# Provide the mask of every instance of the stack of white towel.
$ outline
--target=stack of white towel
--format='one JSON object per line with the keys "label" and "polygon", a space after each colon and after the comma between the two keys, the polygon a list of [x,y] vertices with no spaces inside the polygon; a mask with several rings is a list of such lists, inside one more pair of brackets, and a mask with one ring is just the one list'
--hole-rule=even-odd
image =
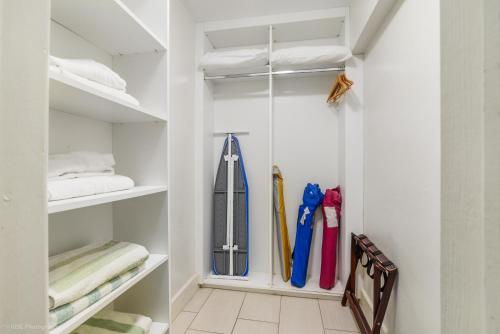
{"label": "stack of white towel", "polygon": [[48,173],[48,200],[52,201],[111,192],[129,189],[134,187],[134,181],[128,177],[115,174],[114,166],[115,160],[112,154],[92,152],[73,152],[66,154],[54,154],[49,156]]}
{"label": "stack of white towel", "polygon": [[212,51],[205,54],[201,61],[200,67],[207,72],[218,72],[228,70],[238,70],[240,73],[250,68],[256,68],[271,64],[276,68],[316,67],[321,67],[330,66],[344,62],[353,56],[350,49],[344,46],[334,45],[320,45],[318,46],[302,46],[282,48],[273,51],[270,56],[267,48],[235,49],[225,49]]}
{"label": "stack of white towel", "polygon": [[135,105],[139,105],[138,100],[126,93],[127,82],[115,72],[105,65],[90,59],[66,59],[50,56],[50,65],[49,69],[51,73],[62,76],[68,79],[73,80],[91,87],[104,93],[123,100],[125,102]]}

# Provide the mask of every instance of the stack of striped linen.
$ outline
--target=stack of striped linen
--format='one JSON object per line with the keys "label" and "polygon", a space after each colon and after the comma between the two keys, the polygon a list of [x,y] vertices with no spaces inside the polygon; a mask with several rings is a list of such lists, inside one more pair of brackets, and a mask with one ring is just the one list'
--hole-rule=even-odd
{"label": "stack of striped linen", "polygon": [[131,314],[118,312],[110,310],[106,310],[99,313],[85,323],[73,332],[71,334],[113,334],[117,333],[126,334],[148,334],[151,328],[152,322],[151,318],[140,315]]}
{"label": "stack of striped linen", "polygon": [[49,303],[50,307],[49,318],[49,328],[52,329],[71,318],[116,289],[135,276],[142,270],[149,253],[144,247],[136,244],[125,242],[110,241],[90,245],[50,257],[49,262]]}

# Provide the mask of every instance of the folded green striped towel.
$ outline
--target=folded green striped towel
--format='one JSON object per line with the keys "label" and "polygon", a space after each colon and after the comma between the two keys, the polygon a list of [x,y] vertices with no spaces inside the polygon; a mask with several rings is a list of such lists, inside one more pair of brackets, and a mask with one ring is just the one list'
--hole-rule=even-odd
{"label": "folded green striped towel", "polygon": [[108,310],[99,313],[90,319],[72,333],[73,334],[114,334],[118,333],[125,334],[148,334],[150,330],[152,322],[150,318],[140,315],[124,313]]}
{"label": "folded green striped towel", "polygon": [[101,285],[119,275],[140,265],[145,262],[149,255],[148,251],[142,246],[136,244],[125,242],[110,241],[90,245],[54,256],[49,258],[49,300],[50,310],[76,300],[84,296]]}
{"label": "folded green striped towel", "polygon": [[52,329],[63,323],[104,297],[115,290],[129,280],[135,276],[144,269],[144,264],[116,277],[102,285],[88,294],[74,301],[49,311],[49,329]]}

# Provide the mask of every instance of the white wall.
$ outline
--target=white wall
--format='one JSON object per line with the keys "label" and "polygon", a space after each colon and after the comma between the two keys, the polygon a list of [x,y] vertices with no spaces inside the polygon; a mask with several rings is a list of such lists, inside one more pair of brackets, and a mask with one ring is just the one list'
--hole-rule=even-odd
{"label": "white wall", "polygon": [[485,154],[485,232],[486,284],[485,288],[486,296],[486,334],[500,333],[500,279],[500,233],[500,126],[500,78],[500,27],[500,2],[496,0],[484,0],[484,18],[483,22],[485,47],[484,67],[485,73]]}
{"label": "white wall", "polygon": [[396,314],[390,315],[386,324],[393,333],[403,334],[440,333],[440,123],[440,31],[439,2],[432,0],[408,0],[399,2],[373,41],[373,45],[365,55],[365,205],[364,231],[373,241],[401,269],[392,301],[397,308]]}
{"label": "white wall", "polygon": [[379,27],[397,0],[353,0],[350,5],[349,11],[350,17],[350,45],[354,54],[359,54],[364,53],[375,35]]}
{"label": "white wall", "polygon": [[195,25],[190,15],[180,0],[172,0],[170,6],[170,67],[170,90],[169,94],[170,104],[169,114],[170,130],[170,172],[169,185],[171,240],[171,296],[174,296],[195,272],[194,187],[194,96],[195,60]]}
{"label": "white wall", "polygon": [[[500,46],[498,42],[500,35],[499,23],[500,3],[495,0],[485,0],[474,2],[460,0],[442,1],[442,57],[443,131],[442,266],[442,313],[443,333],[499,333],[500,307],[499,303],[500,285],[498,278],[500,271],[499,251],[500,243],[500,146],[500,98],[498,94],[500,87]],[[468,29],[456,29],[460,26]]]}
{"label": "white wall", "polygon": [[346,283],[350,272],[350,247],[351,233],[359,234],[363,233],[364,207],[363,203],[364,189],[364,144],[363,140],[364,112],[363,108],[364,92],[364,82],[363,77],[364,73],[363,57],[356,56],[346,62],[346,68],[345,75],[355,83],[349,92],[346,96],[343,106],[339,111],[339,168],[339,180],[343,190],[342,218],[340,228],[340,248],[339,273],[341,281]]}
{"label": "white wall", "polygon": [[[484,333],[484,245],[484,153],[483,70],[482,1],[474,2],[459,0],[442,0],[441,5],[442,24],[441,29],[442,46],[441,51],[443,65],[442,70],[442,155],[442,271],[441,275],[442,289],[442,333]],[[467,26],[467,29],[457,29],[458,26]]]}

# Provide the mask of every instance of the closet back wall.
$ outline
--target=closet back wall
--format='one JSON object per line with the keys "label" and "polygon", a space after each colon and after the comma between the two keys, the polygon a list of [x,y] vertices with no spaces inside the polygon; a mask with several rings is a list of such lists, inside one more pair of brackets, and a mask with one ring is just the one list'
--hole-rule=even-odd
{"label": "closet back wall", "polygon": [[[269,239],[269,213],[271,209],[271,204],[268,200],[269,179],[269,152],[270,148],[269,137],[268,80],[256,80],[258,81],[226,82],[216,84],[214,90],[214,123],[213,127],[214,131],[235,131],[242,130],[249,131],[248,135],[237,135],[239,139],[249,186],[249,242],[250,255],[249,260],[250,271],[256,273],[265,273],[270,271],[269,256],[270,250],[267,243]],[[223,135],[214,137],[214,143],[213,170],[215,179],[225,138]],[[213,224],[212,219],[205,224]]]}
{"label": "closet back wall", "polygon": [[[95,242],[108,240],[113,238],[113,219],[112,204],[98,206],[49,215],[49,254],[53,255]],[[113,125],[110,123],[70,114],[63,111],[49,110],[50,123],[49,132],[49,150],[50,154],[66,153],[72,151],[95,151],[103,153],[111,153],[113,149]],[[92,44],[55,22],[51,20],[51,54],[65,58],[91,58],[108,66],[112,67],[112,57]]]}
{"label": "closet back wall", "polygon": [[[284,177],[285,201],[288,227],[291,245],[295,245],[295,236],[299,204],[302,204],[302,194],[307,183],[318,183],[323,191],[328,188],[336,187],[339,183],[339,149],[338,145],[339,133],[339,110],[334,106],[330,106],[325,102],[327,93],[336,75],[327,74],[314,77],[278,79],[274,80],[274,102],[273,149],[274,163],[278,165]],[[313,279],[316,285],[319,278],[321,266],[321,251],[323,226],[321,212],[317,211],[314,233],[309,266],[309,274]],[[280,276],[276,279],[281,279],[281,272],[277,255],[277,249],[275,245],[274,272]]]}

